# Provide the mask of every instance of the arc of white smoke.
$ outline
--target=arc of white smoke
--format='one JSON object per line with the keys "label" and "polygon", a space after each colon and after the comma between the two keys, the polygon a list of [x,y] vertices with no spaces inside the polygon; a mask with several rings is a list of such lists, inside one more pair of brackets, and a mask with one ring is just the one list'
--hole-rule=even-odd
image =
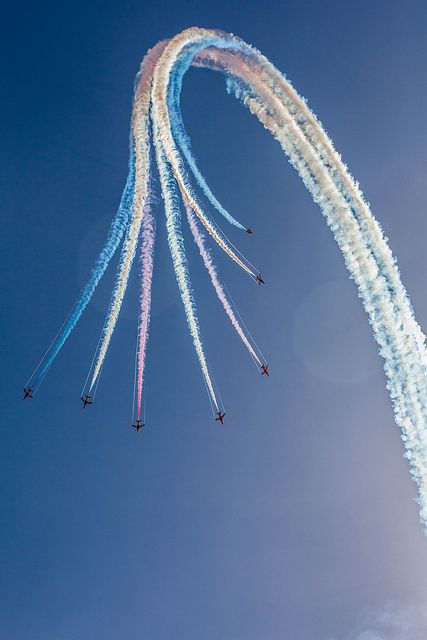
{"label": "arc of white smoke", "polygon": [[189,276],[187,261],[181,229],[179,202],[172,172],[168,166],[161,140],[157,130],[154,124],[154,142],[163,198],[165,206],[167,235],[174,268],[189,328],[205,382],[214,407],[218,411],[218,403],[209,371],[200,334],[200,330],[195,307],[194,297]]}
{"label": "arc of white smoke", "polygon": [[262,363],[258,355],[251,344],[239,323],[234,313],[217,274],[216,268],[209,252],[205,245],[203,236],[197,225],[196,219],[191,209],[185,204],[186,213],[190,228],[193,236],[211,280],[216,293],[223,307],[233,326],[254,360],[260,367]]}
{"label": "arc of white smoke", "polygon": [[[248,45],[243,45],[249,52],[243,57],[243,50],[229,52],[204,52],[206,58],[215,64],[228,59],[228,64],[235,55],[240,59],[240,63],[249,68],[252,75],[256,74],[270,90],[276,101],[281,100],[282,106],[306,139],[317,153],[319,161],[323,164],[341,194],[350,207],[355,218],[363,234],[366,245],[373,255],[378,269],[386,280],[388,287],[395,290],[397,300],[407,305],[408,301],[396,267],[395,261],[387,244],[384,240],[380,225],[372,215],[357,184],[349,173],[320,123],[308,107],[304,99],[299,96],[292,86],[266,58]],[[416,322],[412,329],[412,336],[416,343],[414,347],[419,353],[422,361],[424,352],[424,336]],[[401,307],[400,312],[405,312]]]}
{"label": "arc of white smoke", "polygon": [[[401,283],[395,261],[388,245],[384,240],[382,229],[377,220],[373,217],[358,185],[352,177],[314,113],[308,107],[306,102],[295,90],[290,82],[258,51],[249,45],[242,43],[243,48],[232,52],[220,52],[218,59],[224,58],[230,60],[234,56],[239,57],[244,64],[252,70],[271,91],[275,98],[281,100],[284,107],[306,139],[317,152],[319,159],[324,165],[340,192],[351,207],[360,227],[365,232],[365,239],[376,260],[378,268],[389,282],[389,286],[395,288],[397,296],[401,299],[407,299],[406,293]],[[425,338],[417,324],[413,335],[421,348],[420,355],[423,351]],[[205,57],[215,59],[215,52],[207,51]],[[381,268],[386,263],[386,269]]]}
{"label": "arc of white smoke", "polygon": [[[405,414],[415,416],[424,424],[426,416],[425,409],[425,376],[423,370],[423,356],[415,368],[413,354],[405,348],[405,358],[396,359],[396,349],[389,352],[386,364],[386,369],[391,372],[394,368],[398,373],[399,381],[402,389],[397,392],[394,383],[389,382],[391,394],[400,397],[399,403],[395,404],[396,414],[402,414],[402,407],[406,407]],[[390,298],[390,288],[389,279],[380,270],[377,264],[377,252],[373,252],[370,248],[370,242],[366,240],[366,231],[363,226],[359,224],[359,218],[352,216],[362,233],[361,243],[365,242],[365,249],[370,252],[370,258],[374,260],[378,271],[370,270],[371,275],[378,276],[375,284],[378,290],[378,283],[382,282],[382,292],[381,296],[382,302],[386,299],[393,304],[384,313],[384,305],[371,308],[371,324],[375,327],[379,323],[375,319],[375,314],[383,318],[379,324],[385,327],[388,333],[385,339],[386,343],[390,341],[390,333],[396,328],[386,320],[394,316],[394,325],[397,317],[400,324],[403,318],[408,319],[407,312],[410,307],[408,301],[406,308],[401,306],[396,310],[397,295],[393,303]],[[414,433],[413,429],[409,428],[412,439],[407,456],[413,461],[413,450],[421,451],[423,459],[418,461],[418,470],[412,469],[413,475],[419,476],[419,471],[425,463],[425,431]],[[261,119],[268,128],[280,139],[280,130],[277,126],[277,117],[265,112]],[[258,115],[263,111],[262,105],[252,98],[246,96],[246,100],[252,111]],[[411,338],[412,325],[403,335],[403,342],[407,343]],[[414,353],[418,351],[417,334],[418,324],[415,329],[415,341],[413,340]],[[348,199],[344,198],[348,211],[353,214],[353,210],[348,203]],[[367,311],[370,305],[365,291],[364,299]],[[372,288],[372,282],[367,282],[365,288]],[[414,395],[414,380],[418,388]],[[404,434],[404,441],[408,443],[408,436]],[[396,277],[398,273],[392,261]],[[324,168],[328,170],[328,164],[324,163]],[[384,346],[380,349],[384,356]],[[411,386],[411,396],[407,393]],[[381,347],[381,340],[376,337]],[[415,373],[416,368],[421,376]],[[409,382],[408,374],[410,376],[411,382]],[[402,352],[402,344],[399,348]],[[396,374],[392,374],[395,379]]]}
{"label": "arc of white smoke", "polygon": [[136,249],[145,205],[148,197],[148,189],[150,165],[150,154],[149,110],[151,98],[150,94],[154,67],[165,46],[165,42],[160,42],[147,53],[142,63],[133,108],[132,130],[135,141],[135,185],[132,215],[128,227],[122,251],[114,289],[100,346],[91,381],[90,390],[92,390],[103,364],[120,311]]}
{"label": "arc of white smoke", "polygon": [[[311,192],[315,201],[320,205],[342,251],[351,276],[357,283],[362,300],[368,313],[381,354],[385,359],[385,367],[390,394],[393,400],[396,419],[403,432],[403,437],[410,461],[412,474],[419,486],[420,515],[425,525],[427,520],[427,488],[426,395],[426,354],[421,332],[413,317],[411,308],[394,262],[385,260],[381,256],[387,257],[389,250],[385,239],[357,188],[341,162],[340,173],[347,179],[343,180],[329,167],[333,166],[326,151],[323,157],[286,108],[280,114],[272,97],[263,89],[252,96],[243,89],[241,93],[244,101],[250,109],[277,138]],[[202,30],[192,29],[178,36],[174,56],[179,57],[181,45],[188,46],[192,40],[199,42],[204,36]],[[206,42],[210,43],[212,35],[206,34]],[[391,281],[397,285],[390,288]]]}
{"label": "arc of white smoke", "polygon": [[150,205],[147,201],[146,209],[142,220],[141,235],[140,274],[140,308],[138,322],[137,374],[136,388],[137,398],[137,418],[139,419],[141,415],[141,405],[145,365],[150,319],[151,301],[152,283],[154,259],[154,250],[156,226],[154,217],[151,211]]}
{"label": "arc of white smoke", "polygon": [[[364,263],[359,274],[362,254],[359,252],[352,264],[345,260],[353,277],[358,283],[364,305],[369,314],[376,338],[380,346],[380,352],[386,360],[386,370],[389,380],[389,390],[395,402],[396,421],[407,430],[403,437],[408,449],[408,456],[413,464],[412,473],[419,484],[425,486],[426,451],[425,430],[414,430],[410,423],[414,418],[421,426],[426,424],[425,412],[419,402],[419,376],[414,375],[413,356],[405,350],[405,358],[400,357],[395,345],[390,346],[392,336],[401,343],[399,349],[408,338],[408,334],[396,335],[396,327],[405,316],[405,309],[397,321],[395,306],[390,302],[390,293],[384,277],[375,270],[374,257],[364,242],[363,236],[359,236],[354,246],[365,251],[372,264]],[[252,98],[246,96],[245,101],[251,110],[279,140],[286,151],[286,137],[271,114],[266,112],[264,106]],[[291,159],[310,189],[310,170],[305,178],[303,177],[307,167],[298,169],[298,164],[303,158],[292,159],[292,152]],[[321,192],[326,193],[327,188],[324,183],[321,187]],[[325,212],[329,204],[325,201],[323,207]],[[340,202],[340,197],[335,194],[336,202]],[[338,234],[339,230],[337,227],[336,235],[339,245]],[[351,221],[358,227],[355,218]],[[349,239],[349,229],[345,229]],[[370,273],[371,279],[364,277]],[[420,485],[420,492],[425,490]],[[351,210],[347,205],[347,212]],[[420,382],[424,384],[423,377]]]}

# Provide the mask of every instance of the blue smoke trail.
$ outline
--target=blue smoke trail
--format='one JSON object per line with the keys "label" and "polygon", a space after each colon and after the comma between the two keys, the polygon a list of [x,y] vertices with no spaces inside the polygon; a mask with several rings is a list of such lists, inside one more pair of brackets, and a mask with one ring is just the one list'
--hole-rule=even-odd
{"label": "blue smoke trail", "polygon": [[231,224],[242,230],[247,229],[229,213],[216,198],[199,169],[195,158],[192,152],[191,141],[184,124],[180,107],[180,89],[175,74],[172,75],[168,103],[172,129],[174,137],[180,148],[197,183],[213,207]]}
{"label": "blue smoke trail", "polygon": [[69,318],[46,358],[40,370],[31,385],[35,388],[39,384],[69,336],[89,302],[97,286],[117,248],[127,227],[132,209],[135,180],[135,147],[133,138],[131,138],[128,177],[121,199],[118,210],[111,224],[106,241],[92,269],[90,277],[83,289],[75,305]]}
{"label": "blue smoke trail", "polygon": [[[180,57],[171,74],[168,92],[168,103],[169,115],[171,122],[171,127],[174,137],[180,148],[199,186],[213,207],[231,224],[242,230],[247,229],[231,215],[221,204],[214,195],[198,167],[197,162],[192,152],[191,141],[184,124],[180,104],[180,100],[183,77],[188,69],[196,54],[202,48],[198,45],[192,45],[187,47],[184,54]],[[216,37],[211,39],[208,45],[217,46],[224,43],[224,38]],[[226,38],[228,45],[238,47],[237,43]]]}

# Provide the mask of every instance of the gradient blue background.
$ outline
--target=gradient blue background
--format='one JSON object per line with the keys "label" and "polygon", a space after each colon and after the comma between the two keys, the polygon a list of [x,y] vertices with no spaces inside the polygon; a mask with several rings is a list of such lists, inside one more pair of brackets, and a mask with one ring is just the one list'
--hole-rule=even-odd
{"label": "gradient blue background", "polygon": [[426,3],[371,1],[159,2],[21,2],[3,12],[1,129],[2,297],[2,438],[0,472],[0,637],[12,640],[197,640],[413,640],[427,637],[427,542],[418,520],[415,485],[411,482],[370,328],[330,231],[276,142],[225,90],[221,75],[192,69],[184,81],[183,114],[201,167],[218,197],[238,218],[255,229],[255,236],[230,232],[265,275],[268,286],[259,288],[216,253],[220,270],[270,363],[272,376],[267,380],[257,374],[212,292],[200,260],[188,237],[188,247],[206,350],[228,412],[224,428],[213,422],[174,280],[159,203],[153,316],[147,373],[147,428],[138,438],[130,426],[138,285],[134,276],[102,376],[95,404],[83,414],[78,398],[106,310],[115,270],[111,267],[84,316],[33,401],[21,402],[21,388],[62,322],[86,278],[116,208],[126,176],[132,81],[147,47],[191,25],[216,27],[237,33],[268,56],[309,100],[364,191],[391,242],[421,325],[427,326],[426,191]]}

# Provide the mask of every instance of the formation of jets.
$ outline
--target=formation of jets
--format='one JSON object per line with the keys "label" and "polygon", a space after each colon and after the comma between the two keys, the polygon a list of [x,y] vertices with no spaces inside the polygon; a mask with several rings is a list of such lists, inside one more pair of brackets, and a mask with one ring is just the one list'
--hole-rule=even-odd
{"label": "formation of jets", "polygon": [[[87,406],[92,404],[91,396],[87,394],[83,395],[85,397],[81,396],[82,406],[83,410]],[[33,390],[29,385],[28,387],[24,387],[23,392],[24,392],[23,399],[24,400],[28,398],[33,398]],[[146,425],[138,418],[135,423],[131,425],[136,431],[137,433]],[[218,421],[222,424],[224,424],[225,412],[220,409],[216,414],[215,421]],[[265,363],[261,365],[261,375],[269,376],[269,365]],[[261,274],[259,272],[255,279],[258,285],[265,284],[265,282]],[[252,228],[247,228],[246,232],[251,235],[253,234]]]}
{"label": "formation of jets", "polygon": [[[82,409],[86,408],[86,406],[92,404],[92,401],[90,395],[86,394],[80,398],[83,404]],[[136,431],[137,433],[146,425],[138,418],[135,423],[131,425]],[[33,397],[33,390],[30,386],[23,389],[24,393],[23,400]],[[221,424],[224,424],[225,412],[220,409],[216,414],[215,421],[219,421]],[[269,376],[269,364],[261,364],[261,375]]]}

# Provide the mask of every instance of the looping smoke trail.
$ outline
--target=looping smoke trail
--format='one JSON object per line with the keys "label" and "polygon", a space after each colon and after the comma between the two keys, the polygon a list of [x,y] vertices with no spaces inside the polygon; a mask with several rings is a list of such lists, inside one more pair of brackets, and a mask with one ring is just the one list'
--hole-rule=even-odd
{"label": "looping smoke trail", "polygon": [[[178,189],[189,215],[189,223],[216,290],[236,330],[244,341],[246,337],[222,297],[223,290],[198,229],[194,213],[221,249],[248,274],[255,278],[256,269],[237,250],[203,210],[191,183],[185,162],[210,204],[235,226],[243,228],[221,205],[210,190],[196,163],[182,119],[180,101],[183,78],[190,65],[205,67],[222,72],[226,76],[227,90],[236,96],[277,140],[321,210],[343,255],[349,274],[356,285],[384,361],[387,385],[393,405],[396,422],[400,428],[412,477],[417,484],[421,520],[427,529],[427,357],[424,334],[414,318],[414,313],[389,246],[361,191],[333,146],[322,125],[290,83],[260,52],[233,35],[207,29],[191,28],[156,46],[145,56],[136,84],[132,123],[130,171],[119,210],[93,272],[74,310],[46,359],[35,381],[35,387],[45,373],[83,311],[118,244],[126,231],[116,282],[91,384],[92,389],[100,372],[121,306],[142,225],[151,224],[147,216],[150,132],[150,119],[166,214],[166,228],[175,271],[188,323],[205,382],[214,408],[219,408],[202,344],[181,229],[181,215],[178,197]],[[141,390],[146,340],[148,329],[150,274],[142,296],[144,325],[141,347]],[[147,257],[146,268],[153,265]]]}
{"label": "looping smoke trail", "polygon": [[209,251],[206,247],[202,233],[198,228],[195,216],[191,209],[185,204],[186,213],[190,228],[193,236],[211,280],[216,293],[223,306],[226,313],[236,331],[248,350],[250,354],[257,364],[261,366],[262,362],[240,325],[234,313],[220,281]]}

